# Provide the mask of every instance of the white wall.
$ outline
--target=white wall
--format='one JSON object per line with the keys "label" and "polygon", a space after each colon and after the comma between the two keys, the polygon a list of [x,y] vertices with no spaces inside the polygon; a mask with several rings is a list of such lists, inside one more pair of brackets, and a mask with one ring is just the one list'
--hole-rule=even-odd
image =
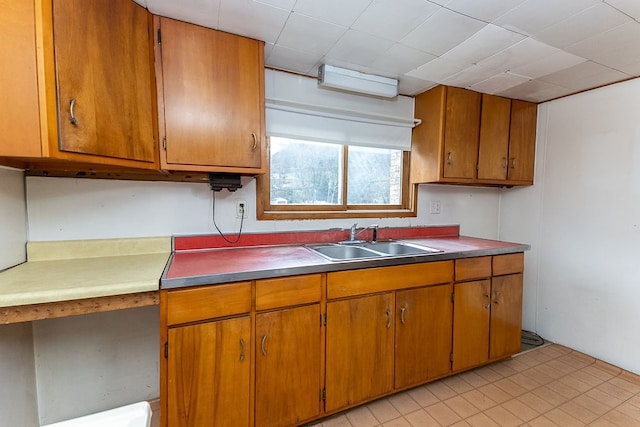
{"label": "white wall", "polygon": [[[40,241],[195,234],[216,233],[211,217],[213,193],[206,184],[194,183],[149,182],[60,178],[27,177],[27,199],[30,241]],[[381,226],[398,226],[444,224],[461,224],[461,232],[467,235],[496,239],[498,232],[498,216],[500,191],[496,189],[423,185],[419,191],[419,214],[418,218],[273,221],[256,221],[255,179],[243,178],[243,188],[234,193],[224,190],[216,194],[216,222],[223,232],[234,234],[239,230],[240,220],[235,218],[235,199],[247,200],[249,215],[243,226],[243,231],[252,232],[322,229],[337,227],[347,228],[356,221],[362,226],[377,223]],[[442,214],[428,214],[429,200],[440,200]]]}
{"label": "white wall", "polygon": [[[547,339],[566,345],[640,374],[640,343],[636,328],[640,321],[640,267],[639,258],[640,228],[640,78],[543,104],[539,108],[538,158],[536,184],[533,188],[503,194],[501,216],[501,238],[521,237],[532,244],[532,252],[526,256],[534,261],[526,266],[535,268],[535,273],[527,277],[526,287],[537,296],[535,311],[537,332]],[[531,307],[527,307],[527,317],[531,317]]]}
{"label": "white wall", "polygon": [[25,261],[26,259],[25,244],[27,240],[27,226],[23,171],[4,168],[0,167],[0,270],[7,268]]}

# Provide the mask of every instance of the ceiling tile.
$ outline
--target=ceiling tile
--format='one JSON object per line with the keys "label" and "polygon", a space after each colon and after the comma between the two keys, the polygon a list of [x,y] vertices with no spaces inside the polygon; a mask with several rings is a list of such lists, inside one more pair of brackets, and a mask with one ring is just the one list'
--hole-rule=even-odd
{"label": "ceiling tile", "polygon": [[435,58],[435,59],[407,73],[406,75],[412,77],[429,81],[440,82],[452,75],[462,71],[469,66],[466,64],[448,61],[441,58]]}
{"label": "ceiling tile", "polygon": [[273,44],[275,43],[266,42],[264,45],[264,55],[265,59],[268,58],[275,45]]}
{"label": "ceiling tile", "polygon": [[533,102],[541,102],[552,99],[561,97],[573,93],[573,90],[542,81],[532,80],[498,93],[496,95]]}
{"label": "ceiling tile", "polygon": [[439,56],[445,53],[477,32],[487,24],[483,22],[443,8],[434,14],[423,23],[401,40],[401,43],[419,50]]}
{"label": "ceiling tile", "polygon": [[266,60],[266,66],[298,73],[310,75],[315,66],[320,62],[322,55],[314,55],[275,45]]}
{"label": "ceiling tile", "polygon": [[291,12],[296,2],[296,0],[254,0],[258,3],[261,3],[267,5],[283,9]]}
{"label": "ceiling tile", "polygon": [[502,73],[492,76],[485,80],[471,86],[470,89],[483,93],[495,94],[516,86],[520,85],[529,81],[527,78],[509,73]]}
{"label": "ceiling tile", "polygon": [[565,69],[586,61],[587,59],[574,55],[558,49],[556,52],[549,55],[516,67],[510,69],[511,73],[526,77],[533,79]]}
{"label": "ceiling tile", "polygon": [[397,75],[402,75],[436,58],[435,56],[431,55],[409,47],[397,43],[377,58],[370,66],[375,69],[388,71]]}
{"label": "ceiling tile", "polygon": [[484,60],[478,62],[478,65],[495,70],[497,75],[500,72],[505,72],[515,68],[548,56],[555,53],[559,50],[531,38],[527,38],[510,47]]}
{"label": "ceiling tile", "polygon": [[404,95],[411,96],[417,95],[426,91],[438,85],[438,83],[420,79],[405,76],[404,78],[400,80],[399,87],[399,93]]}
{"label": "ceiling tile", "polygon": [[489,23],[472,36],[441,56],[445,59],[461,62],[475,63],[509,47],[525,38],[525,36],[496,26]]}
{"label": "ceiling tile", "polygon": [[350,27],[355,21],[364,11],[373,0],[351,0],[347,1],[341,0],[325,0],[321,1],[315,0],[299,0],[295,3],[294,11],[314,18],[322,20],[342,26]]}
{"label": "ceiling tile", "polygon": [[602,33],[632,20],[630,17],[620,12],[614,8],[604,3],[600,3],[566,19],[536,34],[535,38],[555,47],[563,48],[587,38]]}
{"label": "ceiling tile", "polygon": [[632,21],[611,30],[583,40],[566,48],[566,50],[575,54],[607,66],[621,70],[627,65],[637,63],[640,59],[640,23]]}
{"label": "ceiling tile", "polygon": [[607,3],[637,20],[640,21],[640,2],[637,0],[603,0]]}
{"label": "ceiling tile", "polygon": [[539,80],[576,90],[577,91],[587,89],[603,85],[611,82],[624,80],[630,77],[618,71],[590,61],[588,61],[570,68],[556,72],[540,78]]}
{"label": "ceiling tile", "polygon": [[490,22],[521,4],[526,0],[476,0],[472,1],[466,0],[451,0],[446,4],[447,8],[463,14],[486,22]]}
{"label": "ceiling tile", "polygon": [[388,40],[383,39],[368,34],[353,30],[348,30],[344,35],[326,55],[327,58],[345,61],[355,64],[367,66],[377,59],[380,53],[389,49],[394,43]]}
{"label": "ceiling tile", "polygon": [[527,0],[527,1],[498,18],[493,22],[497,25],[528,35],[532,35],[581,11],[601,2],[603,0]]}
{"label": "ceiling tile", "polygon": [[150,12],[154,14],[188,22],[211,28],[218,28],[218,17],[220,6],[220,0],[185,0],[180,2],[176,2],[172,0],[146,0],[147,7]]}
{"label": "ceiling tile", "polygon": [[292,13],[286,23],[282,32],[277,40],[276,45],[311,54],[318,54],[323,55],[329,51],[332,47],[342,36],[348,28],[342,27],[312,18],[296,13]]}
{"label": "ceiling tile", "polygon": [[253,38],[267,42],[275,42],[279,35],[289,15],[287,11],[282,9],[270,6],[250,0],[221,0],[220,6],[219,27],[220,30]]}
{"label": "ceiling tile", "polygon": [[401,39],[414,29],[426,19],[437,11],[440,7],[432,3],[421,0],[374,0],[371,4],[354,23],[351,28],[383,38],[395,41],[399,41]]}
{"label": "ceiling tile", "polygon": [[494,70],[487,69],[477,65],[472,65],[463,70],[441,81],[442,84],[465,88],[470,87],[478,83],[486,80],[495,74]]}

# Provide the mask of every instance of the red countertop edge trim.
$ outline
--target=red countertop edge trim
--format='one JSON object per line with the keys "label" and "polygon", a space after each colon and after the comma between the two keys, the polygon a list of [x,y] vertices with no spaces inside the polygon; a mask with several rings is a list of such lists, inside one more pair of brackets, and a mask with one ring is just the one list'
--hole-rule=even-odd
{"label": "red countertop edge trim", "polygon": [[[337,230],[331,229],[324,231],[300,231],[265,233],[253,233],[243,234],[238,242],[234,244],[228,243],[220,235],[174,236],[173,241],[174,252],[183,251],[204,250],[208,249],[259,246],[337,242],[348,239],[349,230]],[[446,237],[459,236],[459,224],[450,226],[388,227],[379,228],[377,237],[379,240],[390,239],[433,237]],[[367,230],[358,236],[358,238],[371,240],[372,230]],[[228,236],[233,239],[235,235]]]}

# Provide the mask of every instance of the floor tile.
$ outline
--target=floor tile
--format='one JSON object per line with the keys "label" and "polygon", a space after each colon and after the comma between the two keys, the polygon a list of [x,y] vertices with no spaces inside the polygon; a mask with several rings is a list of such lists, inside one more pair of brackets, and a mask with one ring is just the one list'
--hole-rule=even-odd
{"label": "floor tile", "polygon": [[612,384],[633,394],[637,394],[640,393],[640,385],[630,381],[620,376],[608,380],[608,383]]}
{"label": "floor tile", "polygon": [[441,425],[423,409],[422,409],[406,415],[405,418],[409,422],[412,427],[429,427],[431,426],[438,427]]}
{"label": "floor tile", "polygon": [[355,426],[362,427],[371,427],[379,425],[379,422],[371,412],[367,406],[362,406],[351,410],[345,414],[346,417],[351,424]]}
{"label": "floor tile", "polygon": [[427,390],[431,391],[438,399],[443,400],[456,396],[458,393],[453,390],[442,381],[437,381],[426,386]]}
{"label": "floor tile", "polygon": [[479,409],[477,408],[463,397],[459,395],[444,401],[445,404],[463,419],[473,415],[479,412]]}
{"label": "floor tile", "polygon": [[440,401],[434,394],[425,387],[418,387],[408,391],[408,393],[421,407],[425,407],[430,406]]}
{"label": "floor tile", "polygon": [[623,402],[611,396],[606,395],[598,390],[594,389],[585,394],[581,395],[573,399],[574,402],[591,411],[600,416],[604,415],[605,413],[622,403]]}
{"label": "floor tile", "polygon": [[400,393],[389,397],[388,399],[395,409],[402,415],[410,413],[420,409],[420,405],[407,393]]}
{"label": "floor tile", "polygon": [[410,423],[406,419],[402,418],[397,418],[399,419],[392,420],[383,424],[383,427],[412,427]]}
{"label": "floor tile", "polygon": [[463,394],[462,393],[462,397],[469,402],[474,406],[480,410],[483,411],[497,405],[498,403],[490,398],[486,394],[479,390],[472,390],[468,392]]}
{"label": "floor tile", "polygon": [[461,417],[456,414],[455,412],[442,402],[440,402],[425,409],[429,415],[435,419],[439,423],[444,426],[448,426],[457,422],[461,420]]}
{"label": "floor tile", "polygon": [[543,399],[538,396],[532,392],[529,392],[517,398],[517,400],[521,402],[538,413],[538,414],[542,414],[550,410],[555,407],[555,406]]}
{"label": "floor tile", "polygon": [[585,423],[575,418],[562,410],[558,408],[555,408],[544,415],[558,425],[562,427],[577,427],[584,426]]}
{"label": "floor tile", "polygon": [[484,394],[490,399],[494,401],[498,404],[500,404],[509,400],[513,397],[504,391],[493,384],[488,384],[477,389]]}
{"label": "floor tile", "polygon": [[500,427],[500,425],[495,422],[484,413],[479,413],[471,417],[466,420],[471,426],[476,427]]}
{"label": "floor tile", "polygon": [[517,399],[513,399],[500,405],[523,421],[529,421],[534,419],[541,414],[523,403]]}
{"label": "floor tile", "polygon": [[[628,400],[636,394],[622,387],[620,383],[616,383],[614,378],[608,382],[603,383],[596,387],[595,389],[615,398],[617,401],[621,401]],[[617,402],[618,405],[621,402]]]}
{"label": "floor tile", "polygon": [[505,408],[501,406],[497,406],[492,408],[484,412],[501,427],[507,427],[518,426],[522,424],[524,421],[517,417]]}
{"label": "floor tile", "polygon": [[462,378],[456,375],[445,379],[442,382],[454,391],[459,394],[472,390],[474,387],[468,383]]}
{"label": "floor tile", "polygon": [[527,392],[527,390],[514,382],[509,378],[505,378],[494,383],[498,388],[499,388],[510,395],[512,397],[517,397]]}
{"label": "floor tile", "polygon": [[388,421],[392,420],[401,416],[401,415],[388,399],[380,399],[367,405],[368,408],[375,417],[380,423],[384,423]]}
{"label": "floor tile", "polygon": [[596,420],[600,416],[593,412],[589,409],[579,404],[572,400],[560,406],[559,409],[565,412],[574,418],[585,424],[588,424]]}

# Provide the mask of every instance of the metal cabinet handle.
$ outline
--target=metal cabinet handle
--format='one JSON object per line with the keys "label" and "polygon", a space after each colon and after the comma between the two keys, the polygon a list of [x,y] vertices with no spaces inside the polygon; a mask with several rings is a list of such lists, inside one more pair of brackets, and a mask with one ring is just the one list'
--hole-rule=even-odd
{"label": "metal cabinet handle", "polygon": [[253,140],[252,150],[255,151],[257,147],[258,143],[257,137],[256,133],[251,132],[253,133],[251,133]]}
{"label": "metal cabinet handle", "polygon": [[263,335],[261,342],[261,350],[263,355],[266,356],[267,354],[266,348],[265,345],[267,339],[267,335]]}
{"label": "metal cabinet handle", "polygon": [[489,309],[491,305],[491,296],[492,295],[488,294],[483,295],[487,298],[487,304],[485,305],[484,306],[485,309]]}
{"label": "metal cabinet handle", "polygon": [[503,165],[503,169],[507,169],[508,165],[508,159],[505,157],[502,158]]}
{"label": "metal cabinet handle", "polygon": [[494,304],[499,304],[499,303],[498,299],[501,294],[501,292],[499,291],[495,291],[495,299],[491,302]]}
{"label": "metal cabinet handle", "polygon": [[516,158],[514,157],[512,158],[511,159],[511,168],[515,169],[516,167]]}
{"label": "metal cabinet handle", "polygon": [[401,317],[401,324],[405,325],[405,319],[404,315],[406,310],[406,307],[401,307],[400,311]]}
{"label": "metal cabinet handle", "polygon": [[239,360],[242,362],[245,358],[246,346],[245,342],[243,338],[240,339],[241,352]]}
{"label": "metal cabinet handle", "polygon": [[386,327],[388,330],[391,326],[391,321],[392,323],[391,316],[391,310],[387,309],[386,312],[387,320]]}
{"label": "metal cabinet handle", "polygon": [[78,124],[78,122],[75,116],[74,112],[74,108],[76,103],[76,99],[74,98],[72,98],[70,102],[70,121],[72,125],[77,126]]}
{"label": "metal cabinet handle", "polygon": [[447,164],[450,165],[452,164],[452,152],[448,152],[447,157]]}

